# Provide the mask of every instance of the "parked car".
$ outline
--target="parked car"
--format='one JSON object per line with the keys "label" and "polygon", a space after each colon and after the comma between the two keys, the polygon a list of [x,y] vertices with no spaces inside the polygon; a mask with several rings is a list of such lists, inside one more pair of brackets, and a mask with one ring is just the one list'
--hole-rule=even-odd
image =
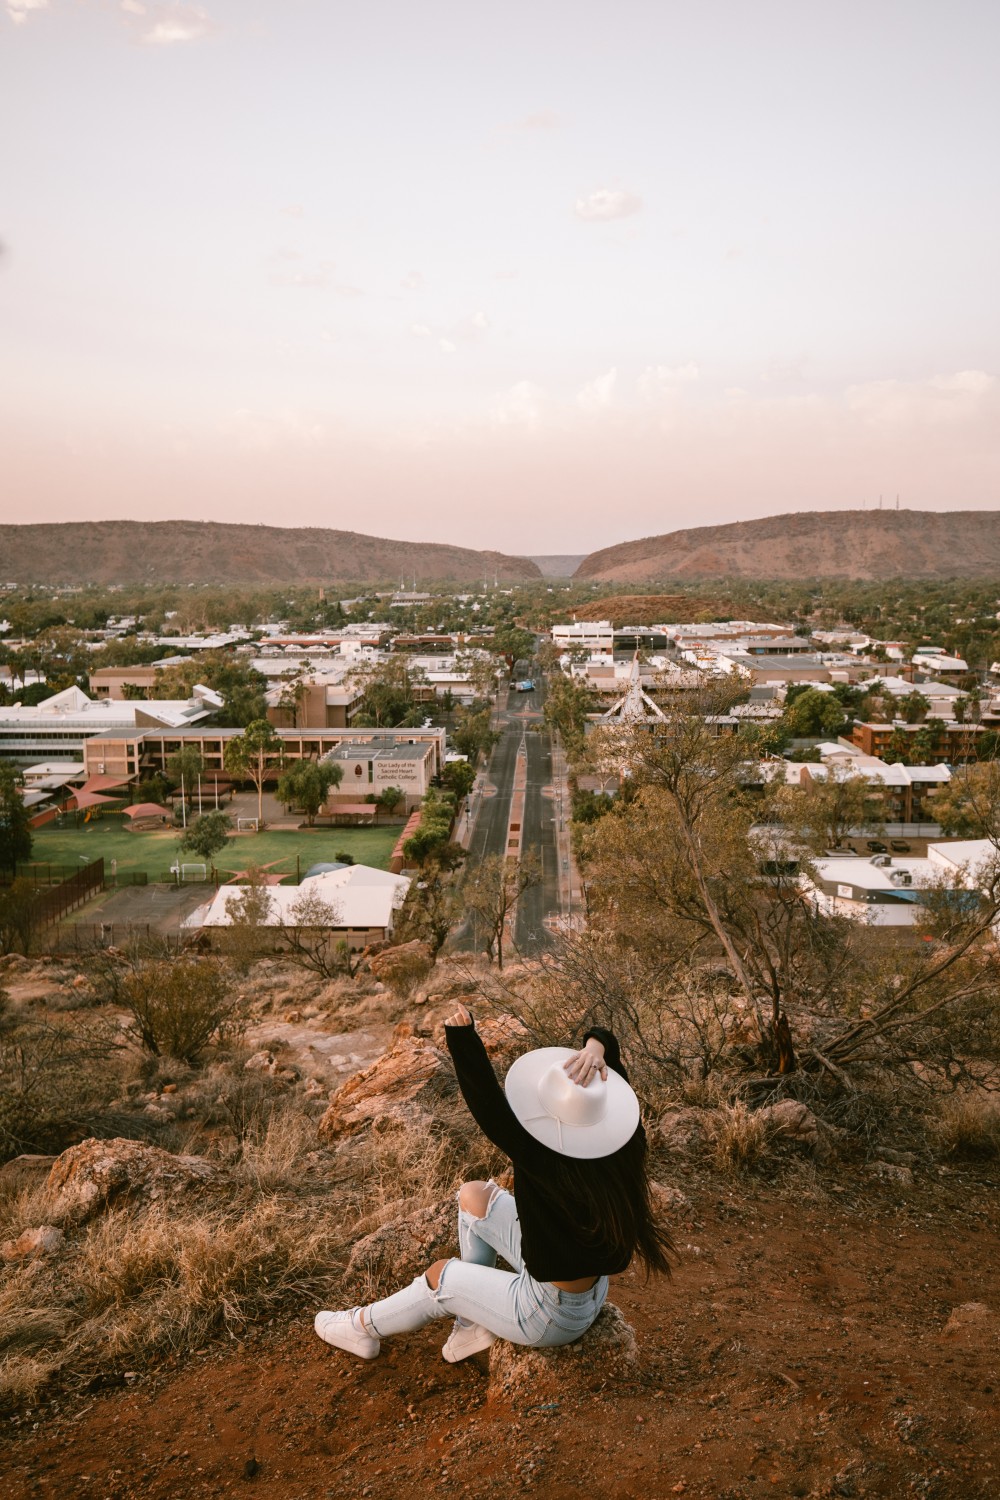
{"label": "parked car", "polygon": [[888,852],[887,846],[884,842],[877,840],[868,840],[866,844],[867,849],[871,852],[880,854]]}
{"label": "parked car", "polygon": [[890,846],[892,850],[897,852],[906,853],[911,851],[911,847],[910,843],[904,840],[895,839],[897,840],[890,840]]}

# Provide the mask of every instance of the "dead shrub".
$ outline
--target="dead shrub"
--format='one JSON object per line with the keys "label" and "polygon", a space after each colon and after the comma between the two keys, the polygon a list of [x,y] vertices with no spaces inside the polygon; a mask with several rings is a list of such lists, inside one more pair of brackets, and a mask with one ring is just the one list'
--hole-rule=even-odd
{"label": "dead shrub", "polygon": [[227,971],[211,959],[183,955],[175,958],[149,957],[139,949],[111,957],[103,963],[100,977],[106,1001],[126,1011],[131,1019],[131,1031],[145,1051],[156,1057],[165,1055],[194,1064],[210,1042],[223,1042],[238,1034],[245,1018],[242,998],[235,993]]}
{"label": "dead shrub", "polygon": [[714,1163],[719,1171],[734,1174],[743,1174],[758,1169],[770,1155],[772,1132],[766,1119],[739,1101],[719,1109],[713,1134],[712,1153]]}
{"label": "dead shrub", "polygon": [[942,1155],[970,1159],[994,1159],[1000,1156],[1000,1105],[987,1095],[966,1093],[954,1096],[942,1103],[936,1116],[931,1123],[931,1133]]}
{"label": "dead shrub", "polygon": [[[77,1024],[37,1022],[30,1020],[11,1025],[0,1039],[0,1161],[21,1154],[56,1154],[88,1134],[108,1134],[106,1109],[120,1087],[119,1041],[110,1028],[96,1022]],[[114,1116],[115,1128],[123,1124],[122,1116]]]}

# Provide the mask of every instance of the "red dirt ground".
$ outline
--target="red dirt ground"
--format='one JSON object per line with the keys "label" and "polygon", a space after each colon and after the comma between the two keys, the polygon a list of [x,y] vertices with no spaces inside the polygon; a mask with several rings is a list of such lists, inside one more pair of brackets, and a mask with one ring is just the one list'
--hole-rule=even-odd
{"label": "red dirt ground", "polygon": [[[932,1168],[909,1194],[859,1172],[820,1184],[803,1173],[772,1187],[679,1173],[693,1208],[677,1235],[682,1258],[673,1281],[646,1285],[633,1273],[617,1279],[611,1295],[637,1330],[643,1363],[634,1385],[536,1405],[514,1404],[489,1394],[486,1355],[452,1367],[438,1356],[446,1331],[440,1324],[385,1345],[381,1359],[367,1365],[324,1346],[311,1334],[311,1308],[287,1327],[258,1330],[239,1346],[212,1350],[122,1387],[33,1412],[15,1424],[0,1456],[4,1500],[157,1500],[259,1493],[271,1500],[425,1499],[428,1494],[493,1497],[528,1490],[548,1500],[614,1500],[679,1495],[741,1500],[762,1496],[917,1496],[961,1500],[1000,1496],[1000,1318],[1000,1246],[996,1186],[985,1174]],[[955,1331],[945,1332],[953,1308],[970,1302],[989,1306]]]}

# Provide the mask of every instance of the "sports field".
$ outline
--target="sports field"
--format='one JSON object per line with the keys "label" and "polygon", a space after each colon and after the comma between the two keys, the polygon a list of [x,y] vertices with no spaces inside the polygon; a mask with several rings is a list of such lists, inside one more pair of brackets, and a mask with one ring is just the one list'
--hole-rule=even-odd
{"label": "sports field", "polygon": [[[273,865],[274,871],[296,878],[297,866],[303,876],[313,863],[335,860],[338,851],[349,853],[355,862],[386,869],[400,830],[399,826],[389,825],[377,828],[359,827],[328,828],[314,831],[280,830],[234,835],[214,859],[218,871],[228,873],[246,868],[247,864]],[[132,832],[109,821],[99,820],[78,828],[43,827],[33,833],[32,861],[68,867],[104,857],[109,878],[113,859],[119,876],[144,871],[149,880],[170,879],[169,870],[179,857],[192,862],[199,858],[189,852],[178,855],[178,835],[171,831]]]}

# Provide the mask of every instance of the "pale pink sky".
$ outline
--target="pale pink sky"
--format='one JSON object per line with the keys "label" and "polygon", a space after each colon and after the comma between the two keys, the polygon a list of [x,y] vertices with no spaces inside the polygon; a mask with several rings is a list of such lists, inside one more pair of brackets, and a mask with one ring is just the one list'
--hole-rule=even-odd
{"label": "pale pink sky", "polygon": [[892,503],[935,508],[1000,508],[1000,366],[995,282],[1000,242],[994,159],[1000,128],[1000,11],[991,0],[703,1],[515,0],[492,10],[460,0],[377,0],[350,8],[323,1],[0,0],[0,109],[8,148],[0,228],[0,425],[5,520],[195,517],[318,525],[531,553],[576,552],[659,531],[787,510]]}

